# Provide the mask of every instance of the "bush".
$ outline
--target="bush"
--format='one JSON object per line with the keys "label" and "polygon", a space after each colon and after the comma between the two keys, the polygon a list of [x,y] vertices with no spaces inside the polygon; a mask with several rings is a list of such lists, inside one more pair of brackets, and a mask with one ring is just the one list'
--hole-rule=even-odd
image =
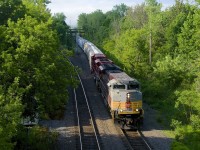
{"label": "bush", "polygon": [[49,132],[47,128],[37,126],[30,128],[26,128],[22,126],[20,126],[18,132],[18,134],[15,139],[17,143],[15,147],[16,150],[26,149],[33,150],[37,150],[46,149],[51,150],[56,149],[55,147],[56,141],[58,134],[55,132]]}
{"label": "bush", "polygon": [[200,123],[199,116],[197,115],[191,115],[191,117],[190,118],[192,127],[196,130],[200,129]]}
{"label": "bush", "polygon": [[191,150],[195,150],[200,149],[200,142],[199,144],[200,138],[200,131],[198,130],[193,130],[195,129],[191,127],[193,126],[188,125],[186,126],[182,126],[176,127],[175,132],[176,140],[172,145],[172,149],[175,150],[183,149],[185,150],[186,148]]}
{"label": "bush", "polygon": [[178,142],[174,142],[171,147],[171,150],[190,150],[182,143]]}

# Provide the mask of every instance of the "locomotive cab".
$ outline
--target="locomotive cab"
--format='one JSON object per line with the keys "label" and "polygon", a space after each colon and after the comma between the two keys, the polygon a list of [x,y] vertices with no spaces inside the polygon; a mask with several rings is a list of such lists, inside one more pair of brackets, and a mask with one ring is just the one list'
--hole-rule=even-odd
{"label": "locomotive cab", "polygon": [[123,128],[128,129],[133,128],[137,128],[142,124],[143,118],[142,99],[142,93],[138,90],[140,89],[139,84],[140,83],[136,81],[132,81],[126,82],[128,81],[122,81],[120,82],[114,79],[113,79],[107,84],[109,88],[109,98],[108,102],[110,106],[113,119],[118,121],[122,127]]}

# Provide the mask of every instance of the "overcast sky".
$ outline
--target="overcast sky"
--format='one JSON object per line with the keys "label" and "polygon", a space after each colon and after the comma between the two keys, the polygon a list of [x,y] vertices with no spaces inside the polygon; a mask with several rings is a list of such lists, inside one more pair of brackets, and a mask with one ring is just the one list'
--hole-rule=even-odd
{"label": "overcast sky", "polygon": [[[79,14],[84,13],[90,13],[98,9],[102,10],[104,13],[110,10],[112,10],[113,6],[118,5],[122,3],[126,4],[128,6],[133,6],[137,4],[140,4],[145,1],[143,0],[51,0],[51,3],[47,6],[51,11],[52,14],[57,13],[63,12],[67,18],[66,20],[67,24],[74,27],[76,25]],[[157,0],[157,2],[162,3],[164,8],[166,8],[173,5],[175,0]]]}

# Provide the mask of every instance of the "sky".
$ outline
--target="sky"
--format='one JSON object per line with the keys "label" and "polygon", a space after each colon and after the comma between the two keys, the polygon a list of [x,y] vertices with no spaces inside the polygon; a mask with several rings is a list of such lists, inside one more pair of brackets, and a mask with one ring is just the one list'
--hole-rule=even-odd
{"label": "sky", "polygon": [[[76,26],[78,17],[81,13],[89,13],[93,12],[98,9],[102,10],[104,13],[108,11],[112,10],[113,6],[122,4],[123,3],[127,5],[128,6],[134,6],[138,4],[140,4],[145,1],[143,0],[51,0],[51,3],[46,6],[50,9],[52,14],[59,13],[63,12],[66,17],[66,22],[69,26],[74,27]],[[175,2],[175,0],[157,0],[157,2],[162,3],[163,8],[166,8],[172,6]]]}

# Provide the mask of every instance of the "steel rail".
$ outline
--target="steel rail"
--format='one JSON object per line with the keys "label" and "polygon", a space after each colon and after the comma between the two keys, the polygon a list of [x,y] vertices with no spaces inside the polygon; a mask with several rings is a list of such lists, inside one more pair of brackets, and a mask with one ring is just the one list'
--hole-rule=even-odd
{"label": "steel rail", "polygon": [[143,135],[140,130],[137,130],[137,132],[141,137],[144,142],[148,148],[149,150],[153,150],[152,149],[148,143],[144,138]]}
{"label": "steel rail", "polygon": [[[77,98],[76,93],[76,89],[75,88],[73,89],[74,93],[74,98],[76,109],[76,113],[78,125],[79,136],[80,134],[79,139],[81,150],[83,150],[82,138],[81,134],[80,119],[79,120],[80,116],[79,118],[79,112]],[[68,58],[64,56],[69,62],[72,66],[74,66],[70,60]],[[76,69],[74,67],[75,72],[78,74]],[[72,76],[71,77],[72,79]]]}
{"label": "steel rail", "polygon": [[[77,100],[76,92],[75,88],[73,89],[74,93],[74,98],[76,109],[76,115],[78,124],[79,136],[80,134],[79,139],[81,150],[83,150],[83,146],[82,141],[81,132],[80,121],[79,116],[79,112]],[[64,56],[70,63],[72,65],[73,67],[73,65],[70,60],[66,57]],[[77,73],[76,69],[74,67],[75,72]],[[71,77],[72,79],[72,76]]]}
{"label": "steel rail", "polygon": [[[128,143],[128,146],[130,150],[136,150],[136,148],[134,148],[134,145],[133,147],[126,132],[124,129],[121,129],[121,131],[125,137],[126,139],[126,143]],[[146,148],[149,150],[153,150],[152,149],[146,140],[144,139],[142,134],[140,130],[139,132],[137,129],[137,133],[140,137],[144,143]]]}
{"label": "steel rail", "polygon": [[85,98],[89,112],[92,124],[93,129],[95,134],[96,142],[97,140],[98,149],[101,150],[99,142],[96,131],[94,124],[94,120],[92,116],[92,115],[88,101],[88,99],[86,95],[84,87],[81,79],[78,73],[77,74],[79,79],[82,87]]}
{"label": "steel rail", "polygon": [[127,136],[126,136],[124,132],[125,132],[123,128],[122,130],[120,127],[119,131],[123,134],[125,139],[124,139],[126,143],[125,143],[130,150],[134,150],[131,144],[130,145],[130,141],[129,141]]}
{"label": "steel rail", "polygon": [[81,149],[82,150],[83,148],[82,140],[81,133],[80,121],[79,117],[78,113],[79,115],[79,111],[77,101],[76,92],[74,87],[74,95],[75,99],[73,100],[75,100],[76,110],[77,119],[78,123],[79,131],[80,138],[79,138]]}
{"label": "steel rail", "polygon": [[[94,120],[92,116],[92,115],[88,101],[88,98],[87,98],[85,90],[81,79],[76,69],[74,67],[75,72],[76,72],[78,77],[81,84],[81,85],[84,95],[87,106],[91,120],[92,126],[94,131],[97,144],[99,150],[101,150],[99,142],[97,135],[97,134],[94,124]],[[75,97],[76,101],[76,106],[77,112],[78,122],[79,128],[80,140],[81,150],[82,150],[83,146],[82,142],[81,133],[79,118],[78,111],[77,100]],[[76,92],[74,88],[74,93],[76,98]],[[73,65],[71,61],[68,59],[71,64],[72,65]]]}

